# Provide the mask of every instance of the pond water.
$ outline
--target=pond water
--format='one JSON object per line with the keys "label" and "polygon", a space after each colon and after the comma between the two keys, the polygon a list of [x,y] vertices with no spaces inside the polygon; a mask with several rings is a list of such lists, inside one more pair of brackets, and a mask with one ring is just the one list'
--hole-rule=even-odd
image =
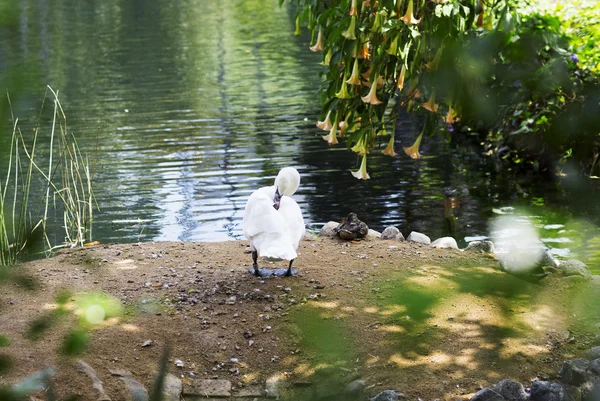
{"label": "pond water", "polygon": [[[218,2],[191,0],[117,1],[20,0],[0,21],[0,83],[9,88],[15,115],[21,118],[22,127],[31,127],[38,115],[46,84],[59,91],[70,132],[74,132],[83,151],[95,160],[94,185],[99,210],[95,212],[94,238],[104,243],[142,241],[216,241],[242,238],[241,219],[246,199],[255,188],[270,184],[280,167],[295,166],[303,178],[296,198],[311,229],[354,211],[375,230],[396,224],[406,236],[413,230],[424,232],[433,238],[451,234],[461,243],[488,235],[488,219],[500,213],[511,213],[511,207],[522,207],[540,229],[540,236],[556,255],[565,256],[577,252],[600,263],[598,255],[589,253],[594,241],[598,242],[600,214],[598,181],[564,179],[557,184],[536,176],[517,178],[508,171],[496,169],[494,160],[481,154],[481,149],[471,145],[459,147],[440,139],[423,142],[424,159],[412,160],[402,154],[393,159],[375,152],[369,158],[370,181],[356,181],[348,171],[358,168],[359,159],[342,144],[328,148],[315,124],[319,111],[320,55],[309,52],[309,35],[294,36],[293,9],[278,6],[278,0],[225,0]],[[413,142],[419,127],[408,117],[401,122],[396,149]],[[5,171],[9,130],[4,129],[0,141],[0,172]],[[447,188],[453,189],[459,205],[448,218],[444,197]],[[49,136],[48,119],[42,116],[41,141]]]}

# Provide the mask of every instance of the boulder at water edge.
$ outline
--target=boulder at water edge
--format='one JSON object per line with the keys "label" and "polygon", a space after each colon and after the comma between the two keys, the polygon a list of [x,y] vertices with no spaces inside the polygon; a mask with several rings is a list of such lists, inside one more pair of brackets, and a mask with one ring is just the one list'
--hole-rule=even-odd
{"label": "boulder at water edge", "polygon": [[510,401],[527,401],[527,395],[522,384],[513,380],[505,379],[496,384],[493,388],[493,390],[500,394],[505,400]]}
{"label": "boulder at water edge", "polygon": [[472,398],[471,401],[505,401],[503,397],[497,392],[489,388],[484,388],[476,393]]}
{"label": "boulder at water edge", "polygon": [[384,229],[384,230],[381,235],[381,239],[386,240],[391,240],[404,241],[405,239],[403,235],[401,233],[399,229],[393,226],[389,226]]}
{"label": "boulder at water edge", "polygon": [[427,245],[431,245],[431,241],[430,239],[427,235],[417,232],[414,231],[410,233],[411,234],[407,237],[407,241],[419,243]]}
{"label": "boulder at water edge", "polygon": [[449,248],[458,250],[459,249],[457,243],[455,239],[451,237],[443,237],[436,240],[431,244],[433,247],[440,248]]}
{"label": "boulder at water edge", "polygon": [[552,383],[544,381],[534,381],[531,386],[530,397],[530,401],[575,401],[574,397],[567,391],[567,389],[560,384],[556,383]]}
{"label": "boulder at water edge", "polygon": [[579,276],[584,278],[587,280],[591,280],[592,276],[591,272],[587,266],[582,262],[578,260],[568,260],[560,263],[559,267],[559,271],[561,271],[563,275],[567,277],[572,276]]}
{"label": "boulder at water edge", "polygon": [[330,221],[324,225],[321,229],[319,233],[320,236],[327,236],[332,237],[336,235],[335,229],[339,224],[340,223],[334,221]]}
{"label": "boulder at water edge", "polygon": [[494,253],[495,250],[493,242],[489,241],[471,241],[465,249],[465,251],[469,251],[485,253]]}

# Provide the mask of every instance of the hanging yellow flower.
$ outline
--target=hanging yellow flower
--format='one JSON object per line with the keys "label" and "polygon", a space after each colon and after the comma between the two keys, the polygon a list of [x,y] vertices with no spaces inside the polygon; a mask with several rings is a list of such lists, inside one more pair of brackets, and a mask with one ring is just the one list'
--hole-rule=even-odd
{"label": "hanging yellow flower", "polygon": [[345,75],[344,78],[342,81],[342,85],[338,93],[336,93],[336,97],[342,99],[348,99],[352,98],[347,89],[347,82],[345,79]]}
{"label": "hanging yellow flower", "polygon": [[421,133],[415,142],[411,147],[403,147],[404,152],[410,157],[414,159],[417,159],[422,157],[420,153],[419,154],[419,149],[420,143],[422,139],[423,133]]}
{"label": "hanging yellow flower", "polygon": [[400,91],[401,90],[403,89],[406,71],[406,66],[407,65],[403,64],[399,77],[398,76],[397,87]]}
{"label": "hanging yellow flower", "polygon": [[450,106],[447,114],[445,118],[445,122],[449,124],[451,124],[457,121],[458,119],[454,109]]}
{"label": "hanging yellow flower", "polygon": [[349,84],[356,85],[360,85],[361,83],[360,79],[358,63],[358,59],[356,57],[355,59],[352,71],[351,76],[346,82]]}
{"label": "hanging yellow flower", "polygon": [[321,64],[321,65],[328,66],[330,63],[332,56],[332,52],[331,47],[326,54],[323,61]]}
{"label": "hanging yellow flower", "polygon": [[358,16],[357,7],[357,0],[352,0],[351,5],[350,12],[350,16]]}
{"label": "hanging yellow flower", "polygon": [[351,22],[347,30],[342,33],[342,36],[349,40],[356,40],[355,31],[356,20],[356,16],[352,16],[351,18]]}
{"label": "hanging yellow flower", "polygon": [[337,135],[336,136],[337,130],[337,125],[338,127],[337,118],[335,122],[333,125],[330,130],[329,134],[325,136],[322,136],[323,139],[327,141],[329,145],[333,145],[338,144]]}
{"label": "hanging yellow flower", "polygon": [[366,167],[366,163],[367,157],[365,154],[362,159],[361,165],[358,171],[352,172],[352,174],[355,178],[365,180],[370,179],[370,177],[368,173]]}
{"label": "hanging yellow flower", "polygon": [[348,120],[350,116],[351,113],[348,113],[345,119],[339,123],[339,125],[340,131],[339,136],[342,137],[346,134],[345,133],[349,126]]}
{"label": "hanging yellow flower", "polygon": [[429,100],[426,103],[422,104],[422,106],[423,108],[432,112],[437,112],[439,106],[435,103],[435,91],[433,91],[431,95]]}
{"label": "hanging yellow flower", "polygon": [[408,25],[412,24],[414,25],[419,23],[421,21],[414,17],[413,10],[413,0],[409,0],[409,1],[406,13],[402,18],[400,18],[404,23]]}
{"label": "hanging yellow flower", "polygon": [[387,51],[387,53],[393,56],[396,56],[398,51],[398,45],[399,35],[397,35],[393,40],[390,45],[390,46]]}
{"label": "hanging yellow flower", "polygon": [[324,48],[322,38],[322,29],[320,26],[319,29],[317,41],[314,46],[310,47],[310,50],[314,52],[316,52],[324,50]]}
{"label": "hanging yellow flower", "polygon": [[294,35],[301,35],[302,32],[300,26],[300,17],[299,14],[296,18],[295,23],[296,27]]}
{"label": "hanging yellow flower", "polygon": [[319,128],[323,130],[327,131],[331,130],[332,126],[330,119],[330,116],[331,112],[330,110],[326,116],[326,119],[323,121],[318,121],[316,125]]}
{"label": "hanging yellow flower", "polygon": [[370,59],[369,50],[369,42],[364,42],[359,52],[358,57],[360,59]]}
{"label": "hanging yellow flower", "polygon": [[[377,84],[373,85],[371,85],[371,88],[367,96],[361,97],[362,101],[369,104],[376,105],[383,103],[378,99],[377,98],[376,94]],[[379,78],[379,76],[376,77],[378,78],[374,81],[377,83]]]}
{"label": "hanging yellow flower", "polygon": [[382,151],[383,154],[394,157],[398,155],[397,154],[394,150],[394,137],[393,134],[389,141],[387,147],[383,150]]}
{"label": "hanging yellow flower", "polygon": [[362,156],[368,153],[368,150],[366,146],[366,139],[364,135],[363,135],[351,149],[353,152],[357,153]]}
{"label": "hanging yellow flower", "polygon": [[442,53],[444,47],[440,47],[436,53],[433,60],[428,63],[425,64],[426,68],[432,71],[436,71],[438,68]]}

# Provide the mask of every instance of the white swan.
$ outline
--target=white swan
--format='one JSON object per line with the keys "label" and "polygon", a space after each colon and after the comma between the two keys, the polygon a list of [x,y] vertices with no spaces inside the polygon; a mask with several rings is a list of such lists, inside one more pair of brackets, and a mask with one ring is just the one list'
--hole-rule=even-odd
{"label": "white swan", "polygon": [[291,167],[284,167],[278,174],[275,180],[275,185],[261,188],[252,193],[247,202],[243,217],[243,228],[245,237],[249,240],[252,252],[254,275],[261,276],[257,261],[258,256],[270,259],[283,259],[289,261],[289,266],[283,275],[288,276],[292,275],[292,264],[297,255],[296,250],[305,231],[305,226],[300,207],[290,196],[294,194],[298,188],[300,180],[300,176],[297,170]]}

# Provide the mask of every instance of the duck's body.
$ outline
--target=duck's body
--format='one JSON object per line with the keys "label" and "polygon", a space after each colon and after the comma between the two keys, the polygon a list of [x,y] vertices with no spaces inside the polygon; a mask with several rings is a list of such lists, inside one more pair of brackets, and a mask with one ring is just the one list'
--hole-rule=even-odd
{"label": "duck's body", "polygon": [[305,230],[303,217],[299,206],[290,196],[294,194],[298,187],[300,178],[299,173],[294,168],[286,167],[280,171],[275,181],[275,185],[258,189],[249,198],[244,212],[243,221],[244,236],[249,240],[252,252],[254,273],[257,277],[261,275],[257,262],[257,257],[272,259],[281,259],[291,261],[285,275],[292,275],[291,265],[297,256],[296,250]]}
{"label": "duck's body", "polygon": [[334,229],[341,238],[345,240],[352,240],[364,238],[368,233],[369,228],[368,228],[367,224],[358,219],[357,215],[354,213],[350,213],[344,222],[343,222]]}

